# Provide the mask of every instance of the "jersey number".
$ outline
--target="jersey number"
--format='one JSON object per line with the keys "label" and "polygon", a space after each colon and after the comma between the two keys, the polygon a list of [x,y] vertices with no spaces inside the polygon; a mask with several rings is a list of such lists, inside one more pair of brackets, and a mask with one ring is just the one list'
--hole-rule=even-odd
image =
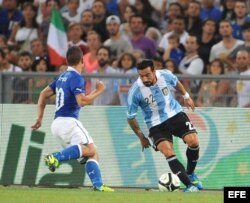
{"label": "jersey number", "polygon": [[189,130],[194,130],[194,128],[190,122],[186,122],[186,126],[190,127],[189,128]]}
{"label": "jersey number", "polygon": [[149,95],[149,96],[145,98],[145,101],[147,104],[148,105],[154,102],[155,102],[155,100],[152,94]]}
{"label": "jersey number", "polygon": [[60,109],[64,104],[64,92],[62,88],[56,88],[56,111]]}

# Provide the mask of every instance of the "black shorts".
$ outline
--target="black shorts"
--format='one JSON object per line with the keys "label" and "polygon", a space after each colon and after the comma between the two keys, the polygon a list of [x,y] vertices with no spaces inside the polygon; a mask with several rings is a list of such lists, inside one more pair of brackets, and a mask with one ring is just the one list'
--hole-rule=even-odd
{"label": "black shorts", "polygon": [[173,142],[173,136],[175,136],[183,139],[187,134],[193,133],[197,133],[197,132],[187,115],[183,112],[180,112],[171,118],[158,125],[153,127],[149,129],[149,137],[152,141],[155,149],[160,142],[166,140]]}

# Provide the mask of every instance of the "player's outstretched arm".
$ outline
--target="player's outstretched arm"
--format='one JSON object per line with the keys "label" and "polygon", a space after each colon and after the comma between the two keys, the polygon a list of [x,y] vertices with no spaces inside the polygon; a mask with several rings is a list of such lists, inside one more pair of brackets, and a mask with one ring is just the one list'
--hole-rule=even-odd
{"label": "player's outstretched arm", "polygon": [[180,81],[178,81],[176,87],[177,90],[180,91],[184,99],[184,104],[187,108],[191,108],[194,112],[195,109],[195,106],[193,101],[189,94],[185,89],[183,85],[182,85]]}
{"label": "player's outstretched arm", "polygon": [[92,104],[96,97],[97,97],[104,92],[106,88],[102,81],[97,81],[96,84],[96,86],[95,90],[94,90],[89,94],[88,95],[82,94],[77,95],[76,98],[78,105],[82,107],[86,105],[88,105]]}
{"label": "player's outstretched arm", "polygon": [[54,96],[54,93],[52,89],[48,86],[44,88],[41,92],[39,96],[38,105],[37,114],[37,118],[35,122],[31,127],[33,129],[37,129],[41,127],[44,111],[45,108],[48,100],[53,94]]}
{"label": "player's outstretched arm", "polygon": [[139,125],[136,119],[134,118],[132,119],[128,119],[128,124],[129,124],[131,128],[140,140],[142,148],[142,151],[144,151],[144,148],[149,148],[151,145],[147,137],[145,137],[139,126]]}

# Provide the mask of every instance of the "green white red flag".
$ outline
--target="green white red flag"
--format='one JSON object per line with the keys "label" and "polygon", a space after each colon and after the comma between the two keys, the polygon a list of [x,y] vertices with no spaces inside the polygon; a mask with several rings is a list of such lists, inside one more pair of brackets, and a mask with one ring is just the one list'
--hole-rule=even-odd
{"label": "green white red flag", "polygon": [[50,59],[51,66],[52,65],[61,65],[65,63],[67,49],[68,49],[67,41],[67,37],[62,19],[58,10],[54,8],[52,11],[51,22],[49,27],[47,43],[48,48],[48,52]]}

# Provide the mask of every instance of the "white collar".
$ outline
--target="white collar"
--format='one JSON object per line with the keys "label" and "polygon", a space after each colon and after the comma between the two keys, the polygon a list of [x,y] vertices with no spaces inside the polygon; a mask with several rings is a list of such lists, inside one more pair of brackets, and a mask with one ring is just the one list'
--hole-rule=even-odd
{"label": "white collar", "polygon": [[76,69],[70,66],[68,66],[67,71],[74,71],[78,73],[79,74],[80,74]]}

